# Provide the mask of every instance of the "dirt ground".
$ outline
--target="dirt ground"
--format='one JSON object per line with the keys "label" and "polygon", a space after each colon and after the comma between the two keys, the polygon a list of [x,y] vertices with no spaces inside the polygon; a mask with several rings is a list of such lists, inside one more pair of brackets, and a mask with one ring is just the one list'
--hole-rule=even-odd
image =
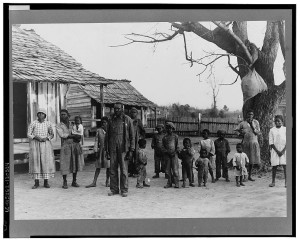
{"label": "dirt ground", "polygon": [[[245,187],[236,187],[232,170],[228,170],[231,182],[227,183],[222,177],[217,183],[211,183],[210,176],[207,187],[171,188],[167,189],[163,188],[167,181],[162,173],[158,179],[153,179],[154,171],[153,151],[150,147],[151,139],[147,139],[147,150],[148,157],[147,174],[151,188],[136,189],[136,178],[129,177],[129,190],[128,197],[124,198],[119,195],[108,197],[109,188],[105,187],[105,171],[101,169],[96,188],[84,188],[92,181],[95,169],[93,161],[87,161],[83,172],[78,173],[79,188],[70,187],[66,190],[61,188],[62,184],[62,178],[58,170],[54,179],[50,179],[50,190],[43,187],[33,190],[31,188],[34,182],[23,169],[14,173],[14,200],[15,220],[44,219],[113,219],[152,218],[199,218],[244,217],[286,217],[286,190],[282,171],[278,173],[275,188],[268,187],[271,180],[271,173],[267,173],[260,176],[254,174],[255,182],[245,182]],[[235,151],[235,144],[239,141],[236,139],[229,139],[231,148],[230,159]],[[193,143],[197,142],[200,138],[191,138]],[[195,183],[197,183],[197,173],[194,169]],[[71,175],[68,175],[68,184],[71,184]],[[182,146],[182,138],[180,138],[180,146]]]}

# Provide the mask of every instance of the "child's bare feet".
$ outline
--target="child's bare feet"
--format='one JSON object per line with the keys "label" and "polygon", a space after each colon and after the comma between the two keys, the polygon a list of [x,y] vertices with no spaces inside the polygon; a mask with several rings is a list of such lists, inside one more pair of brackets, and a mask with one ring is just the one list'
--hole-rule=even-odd
{"label": "child's bare feet", "polygon": [[86,186],[86,188],[95,187],[96,187],[96,183],[92,183],[92,184]]}

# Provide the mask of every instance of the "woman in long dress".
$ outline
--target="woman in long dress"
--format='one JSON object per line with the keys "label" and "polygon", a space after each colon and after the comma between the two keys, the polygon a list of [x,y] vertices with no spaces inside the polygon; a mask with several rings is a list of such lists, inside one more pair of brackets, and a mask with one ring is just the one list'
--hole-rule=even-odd
{"label": "woman in long dress", "polygon": [[81,145],[79,140],[81,140],[82,136],[76,134],[72,134],[73,124],[69,121],[70,115],[66,109],[62,109],[60,113],[61,122],[56,125],[57,132],[61,139],[60,165],[61,173],[63,177],[63,184],[62,188],[66,189],[68,188],[67,181],[67,174],[72,173],[73,177],[71,187],[79,187],[77,180],[77,172],[83,170],[84,162],[84,158]]}
{"label": "woman in long dress", "polygon": [[247,114],[247,118],[246,120],[241,122],[235,130],[239,132],[239,133],[243,135],[243,142],[242,140],[243,147],[243,151],[245,152],[249,159],[248,178],[248,180],[252,181],[256,181],[251,177],[253,166],[256,165],[260,165],[261,162],[260,157],[260,148],[258,140],[258,136],[260,133],[260,126],[258,121],[253,118],[254,114],[252,110],[248,110]]}
{"label": "woman in long dress", "polygon": [[46,112],[44,108],[37,111],[37,120],[33,121],[29,126],[28,131],[28,135],[30,148],[29,157],[29,173],[35,180],[35,185],[31,188],[35,189],[39,187],[39,179],[44,179],[44,188],[50,188],[48,181],[49,178],[53,178],[55,173],[55,166],[53,150],[52,145],[50,140],[54,137],[52,126],[50,122],[45,120],[46,116]]}
{"label": "woman in long dress", "polygon": [[275,186],[275,179],[278,165],[282,165],[283,166],[285,179],[285,188],[286,186],[286,127],[283,126],[283,118],[281,115],[277,115],[276,117],[275,115],[275,127],[271,128],[270,132],[269,133],[269,143],[271,151],[271,158],[270,160],[272,168],[272,183],[268,186],[273,187]]}

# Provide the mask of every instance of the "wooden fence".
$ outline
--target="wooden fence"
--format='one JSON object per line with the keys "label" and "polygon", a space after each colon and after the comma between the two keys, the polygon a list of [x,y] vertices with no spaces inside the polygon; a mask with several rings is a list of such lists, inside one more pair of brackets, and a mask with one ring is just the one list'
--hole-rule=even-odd
{"label": "wooden fence", "polygon": [[169,121],[173,122],[176,128],[175,133],[182,136],[200,136],[201,131],[204,129],[208,129],[212,136],[217,136],[217,130],[223,130],[226,132],[226,136],[233,137],[237,136],[237,132],[234,131],[238,124],[238,121],[233,119],[219,118],[202,118],[199,122],[199,118],[193,118],[177,117],[175,118],[168,118],[170,119],[162,118],[158,118],[155,124],[155,119],[151,118],[147,119],[147,127],[151,128],[155,128],[156,124],[164,124]]}

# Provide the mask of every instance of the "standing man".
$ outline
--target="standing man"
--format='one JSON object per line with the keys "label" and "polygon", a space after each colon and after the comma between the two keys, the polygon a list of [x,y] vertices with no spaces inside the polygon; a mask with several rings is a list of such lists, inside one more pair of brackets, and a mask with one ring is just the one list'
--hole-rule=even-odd
{"label": "standing man", "polygon": [[[114,113],[109,121],[107,133],[108,143],[108,151],[111,159],[110,168],[110,193],[108,193],[109,197],[119,193],[120,189],[122,197],[127,197],[128,189],[128,160],[131,160],[133,155],[134,149],[134,143],[135,143],[133,122],[132,122],[131,118],[123,113],[123,107],[122,103],[118,102],[114,104]],[[119,179],[118,168],[120,165],[120,186],[119,183]]]}
{"label": "standing man", "polygon": [[72,135],[73,125],[69,120],[70,116],[66,109],[61,109],[60,116],[61,122],[56,126],[57,132],[61,139],[60,165],[61,173],[63,176],[63,184],[62,188],[68,189],[67,180],[67,174],[71,173],[73,174],[73,178],[71,186],[74,187],[79,187],[76,181],[78,171],[82,171],[84,164],[84,159],[82,149],[80,142],[81,138],[81,135],[73,134]]}
{"label": "standing man", "polygon": [[129,177],[131,177],[138,174],[136,167],[137,153],[138,147],[138,141],[145,138],[145,130],[142,123],[141,119],[137,119],[138,111],[135,107],[132,107],[130,111],[130,116],[133,122],[134,132],[134,139],[135,137],[134,148],[133,156],[129,162],[128,167],[128,171]]}

